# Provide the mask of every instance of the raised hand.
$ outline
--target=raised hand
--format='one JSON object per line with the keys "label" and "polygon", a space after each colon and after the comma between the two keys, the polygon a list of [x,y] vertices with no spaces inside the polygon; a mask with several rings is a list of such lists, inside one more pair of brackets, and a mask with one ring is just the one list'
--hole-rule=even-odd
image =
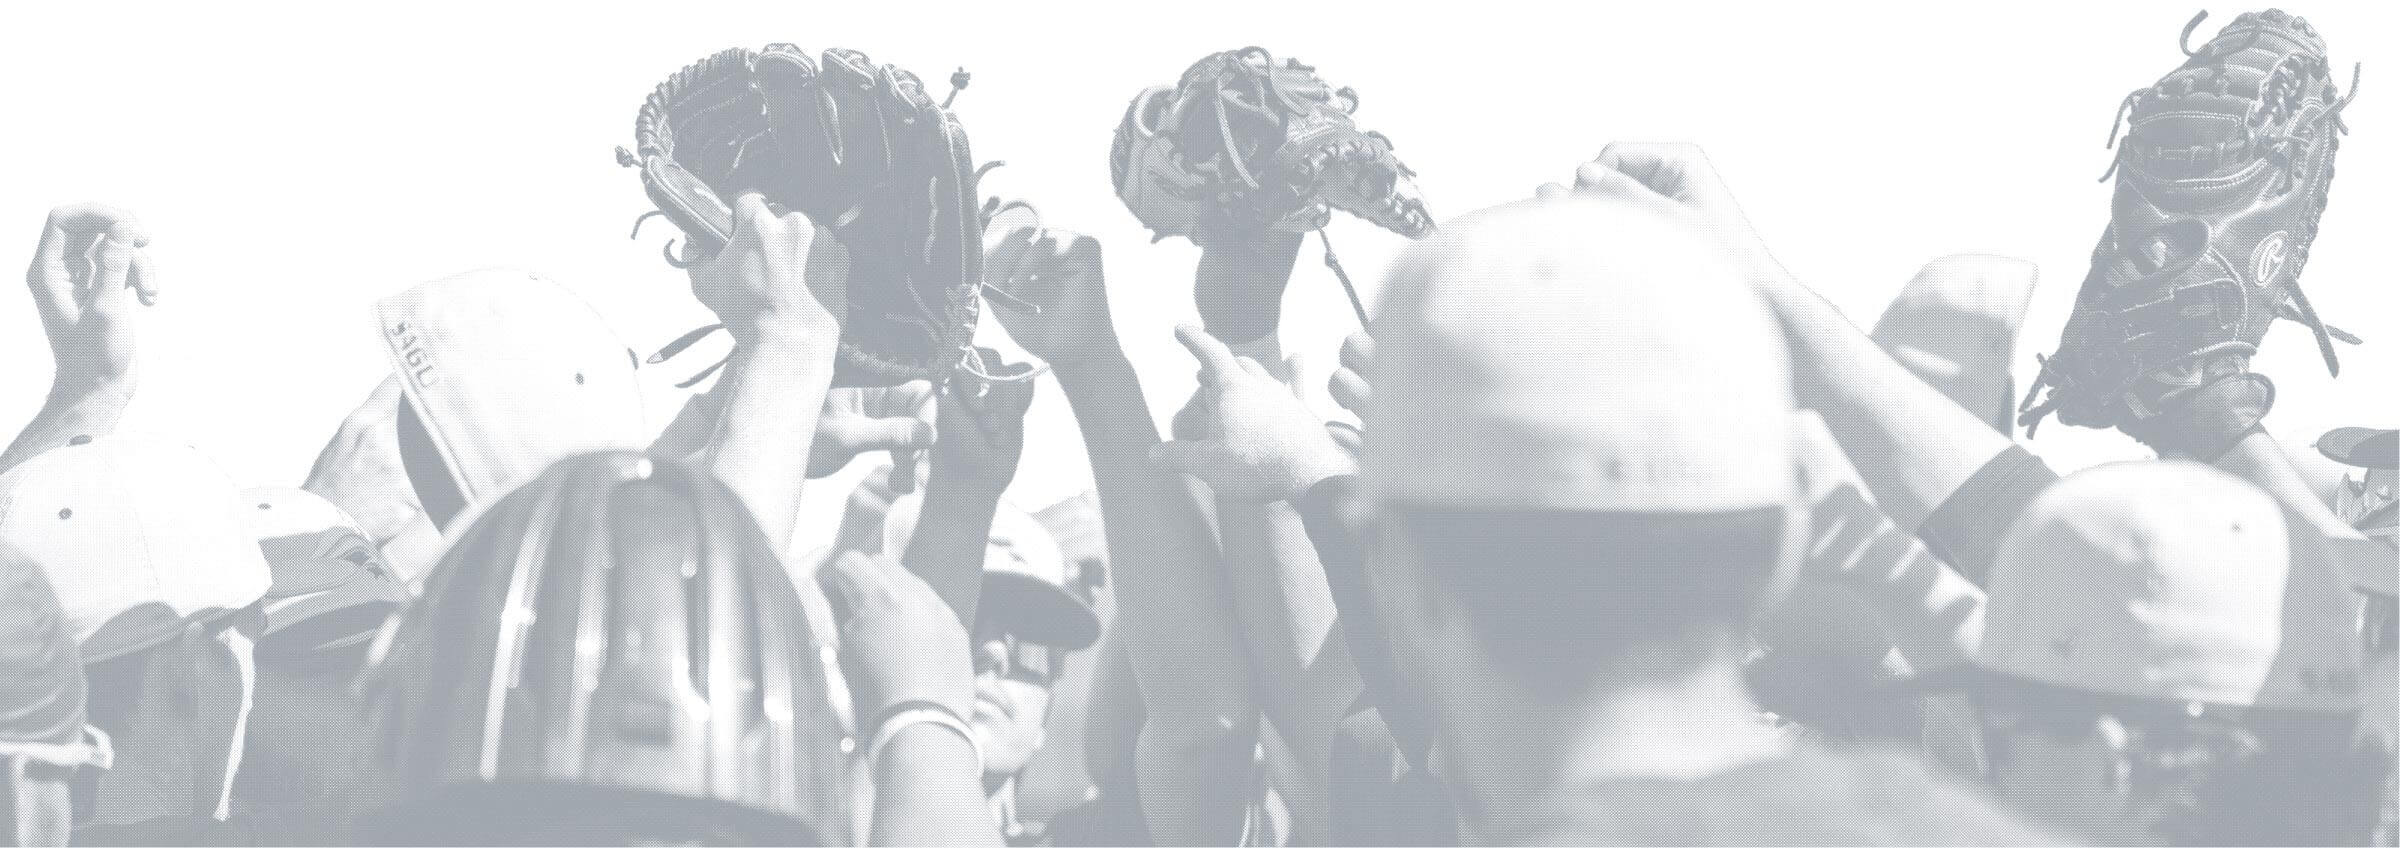
{"label": "raised hand", "polygon": [[144,305],[154,305],[159,293],[157,275],[144,249],[151,238],[132,213],[101,204],[84,203],[56,207],[50,212],[27,274],[27,283],[43,322],[56,364],[55,387],[73,394],[113,386],[129,393],[133,375],[135,336],[130,318],[132,298]]}
{"label": "raised hand", "polygon": [[[1347,337],[1341,347],[1339,365],[1328,379],[1328,392],[1336,403],[1354,414],[1364,416],[1371,389],[1365,375],[1369,372],[1374,355],[1374,341],[1366,331],[1362,330]],[[1363,450],[1362,433],[1346,422],[1334,421],[1326,425],[1336,442],[1355,457]]]}
{"label": "raised hand", "polygon": [[1355,463],[1293,392],[1275,379],[1257,361],[1234,355],[1226,346],[1196,326],[1178,326],[1176,335],[1201,363],[1200,393],[1193,406],[1203,408],[1200,438],[1164,442],[1151,451],[1153,461],[1206,482],[1218,496],[1270,502],[1296,498],[1322,479],[1355,471]]}
{"label": "raised hand", "polygon": [[1109,354],[1118,347],[1106,293],[1100,244],[1089,236],[1028,225],[1009,232],[986,253],[986,283],[1039,310],[1038,313],[1006,306],[992,310],[1011,338],[1028,351],[1054,365],[1069,365]]}
{"label": "raised hand", "polygon": [[[1573,192],[1600,195],[1641,204],[1685,220],[1714,239],[1738,260],[1755,282],[1782,282],[1789,277],[1779,262],[1772,257],[1705,153],[1696,144],[1659,142],[1615,142],[1606,146],[1595,160],[1578,167]],[[1555,183],[1541,187],[1536,193],[1544,197],[1565,195],[1570,190]]]}
{"label": "raised hand", "polygon": [[803,213],[771,209],[759,194],[752,193],[739,196],[734,203],[734,231],[731,241],[714,255],[694,263],[689,270],[694,295],[718,316],[738,342],[750,343],[766,330],[794,330],[838,336],[847,303],[848,256],[837,240],[826,236]]}
{"label": "raised hand", "polygon": [[[962,481],[995,494],[1006,488],[1015,475],[1024,446],[1024,418],[1034,398],[1036,384],[1030,379],[988,379],[963,370],[954,376],[939,398],[933,454],[933,473],[944,480]],[[1000,368],[999,355],[985,348],[975,351],[987,372]],[[1024,367],[1013,373],[995,376],[1019,378],[1032,369]]]}
{"label": "raised hand", "polygon": [[972,660],[965,630],[951,608],[926,583],[887,556],[874,556],[847,550],[817,573],[839,620],[841,658],[860,720],[877,721],[895,706],[916,700],[941,705],[960,717],[971,715],[975,699]]}
{"label": "raised hand", "polygon": [[904,451],[924,449],[934,443],[934,389],[929,381],[911,381],[893,387],[839,387],[830,389],[816,426],[816,439],[812,442],[808,474],[811,479],[826,477],[840,470],[859,454],[871,451]]}

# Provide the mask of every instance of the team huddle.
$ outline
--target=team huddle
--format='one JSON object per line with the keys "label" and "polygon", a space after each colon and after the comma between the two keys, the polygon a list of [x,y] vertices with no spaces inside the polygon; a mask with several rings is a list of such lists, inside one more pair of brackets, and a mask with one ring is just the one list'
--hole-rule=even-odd
{"label": "team huddle", "polygon": [[[1210,55],[1130,102],[1110,150],[1115,191],[1145,228],[1202,248],[1191,291],[1201,322],[1170,329],[1198,365],[1198,388],[1162,435],[1125,340],[1169,333],[1114,314],[1098,241],[1047,221],[1029,199],[988,197],[952,98],[857,50],[727,49],[673,74],[642,103],[623,163],[678,235],[665,254],[716,320],[649,352],[628,347],[573,290],[537,273],[480,270],[415,286],[374,306],[391,367],[295,486],[246,488],[178,438],[116,431],[134,391],[135,315],[160,294],[140,220],[98,203],[52,209],[27,276],[57,367],[48,400],[0,455],[0,755],[12,844],[1631,845],[2400,844],[2394,773],[2400,721],[2399,431],[2268,432],[2277,387],[2252,361],[2277,318],[2309,328],[2329,370],[2361,337],[2326,321],[2300,287],[2354,93],[2306,20],[2273,9],[2238,16],[2162,78],[2124,98],[2111,139],[2112,212],[2059,343],[2020,380],[2011,358],[2036,279],[2030,262],[1971,254],[1931,261],[1866,332],[1776,261],[1698,146],[1618,141],[1522,202],[1437,218],[1388,138],[1359,124],[1359,95],[1258,46]],[[1304,241],[1340,211],[1409,239],[1368,309],[1330,247],[1324,253],[1361,322],[1323,386],[1290,366],[1280,305]],[[1012,499],[1036,392],[1061,392],[1090,463],[1091,491],[1033,510]],[[2017,432],[2049,419],[2126,434],[2157,456],[2058,475]],[[802,519],[804,490],[846,491],[829,533]],[[1024,361],[973,341],[995,321]]]}

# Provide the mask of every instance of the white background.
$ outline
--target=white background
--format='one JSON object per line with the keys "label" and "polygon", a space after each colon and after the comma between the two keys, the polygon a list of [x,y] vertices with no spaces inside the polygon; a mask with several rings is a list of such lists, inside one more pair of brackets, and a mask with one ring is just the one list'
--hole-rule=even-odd
{"label": "white background", "polygon": [[[979,158],[1008,160],[986,190],[1037,202],[1050,223],[1102,239],[1119,320],[1162,416],[1190,392],[1192,365],[1166,331],[1189,314],[1195,249],[1180,240],[1154,245],[1112,195],[1105,153],[1128,98],[1208,52],[1256,43],[1317,66],[1330,81],[1362,92],[1361,123],[1390,135],[1443,218],[1525,196],[1616,139],[1686,139],[1704,144],[1778,255],[1864,326],[1924,261],[1959,251],[2033,259],[2043,273],[2016,359],[2021,387],[2036,353],[2051,350],[2107,211],[2105,125],[2122,97],[2180,63],[2174,36],[2196,6],[2183,3],[1972,4],[1605,4],[1185,3],[1147,11],[1111,3],[633,5],[522,8],[493,3],[255,6],[50,2],[18,5],[0,36],[0,76],[11,81],[0,241],[29,253],[49,205],[91,198],[132,208],[148,223],[165,296],[141,317],[141,390],[127,427],[179,434],[211,453],[242,483],[297,483],[340,419],[386,371],[367,307],[415,283],[490,264],[533,268],[576,287],[642,352],[707,319],[657,252],[672,230],[655,222],[637,243],[625,235],[647,204],[634,173],[612,161],[642,99],[668,73],[718,48],[780,41],[855,48],[915,70],[937,89],[956,65],[975,73],[958,106]],[[2259,364],[2282,388],[2273,427],[2301,444],[2334,425],[2400,425],[2400,322],[2394,322],[2395,109],[2400,109],[2400,32],[2389,4],[2323,3],[2294,8],[2327,33],[2336,66],[2368,65],[2332,199],[2305,281],[2321,313],[2370,341],[2343,351],[2344,376],[2329,381],[2305,329],[2279,323]],[[0,296],[0,424],[11,432],[37,410],[51,372],[38,321],[22,295]],[[1017,499],[1034,506],[1086,485],[1079,448],[1053,385],[1043,391]],[[1310,240],[1287,302],[1286,331],[1296,349],[1325,355],[1354,322]],[[2050,425],[2032,447],[2063,469],[2144,454],[2120,435]],[[1369,300],[1399,238],[1346,219],[1332,233]],[[2218,8],[2196,38],[2204,39],[2242,9]]]}

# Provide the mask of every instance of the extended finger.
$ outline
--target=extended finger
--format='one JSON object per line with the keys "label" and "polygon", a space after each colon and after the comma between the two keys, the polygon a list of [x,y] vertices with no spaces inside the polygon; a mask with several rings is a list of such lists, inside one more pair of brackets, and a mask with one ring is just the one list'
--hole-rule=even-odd
{"label": "extended finger", "polygon": [[1328,382],[1328,391],[1337,404],[1353,412],[1363,412],[1368,401],[1370,389],[1368,382],[1358,371],[1348,368],[1336,369]]}
{"label": "extended finger", "polygon": [[1375,348],[1373,337],[1365,331],[1353,333],[1346,337],[1340,348],[1339,361],[1342,366],[1362,372],[1366,371],[1373,360]]}
{"label": "extended finger", "polygon": [[159,296],[157,276],[147,251],[136,251],[125,282],[132,287],[144,306],[154,306]]}
{"label": "extended finger", "polygon": [[1338,445],[1355,457],[1363,451],[1363,432],[1356,427],[1343,421],[1330,421],[1325,426],[1329,435]]}
{"label": "extended finger", "polygon": [[1241,368],[1230,349],[1198,326],[1190,324],[1179,324],[1175,330],[1176,337],[1198,361],[1202,368],[1201,375],[1202,383],[1213,383],[1225,376],[1240,372]]}
{"label": "extended finger", "polygon": [[735,198],[732,205],[733,217],[732,240],[739,241],[746,236],[753,240],[761,238],[764,232],[779,228],[775,214],[768,206],[762,194],[755,192],[745,192]]}
{"label": "extended finger", "polygon": [[934,441],[934,427],[928,422],[910,418],[875,418],[845,422],[839,425],[846,443],[856,451],[917,449],[931,446]]}
{"label": "extended finger", "polygon": [[92,253],[93,278],[91,285],[81,295],[87,304],[102,304],[120,296],[118,290],[125,287],[140,249],[104,237],[95,244]]}

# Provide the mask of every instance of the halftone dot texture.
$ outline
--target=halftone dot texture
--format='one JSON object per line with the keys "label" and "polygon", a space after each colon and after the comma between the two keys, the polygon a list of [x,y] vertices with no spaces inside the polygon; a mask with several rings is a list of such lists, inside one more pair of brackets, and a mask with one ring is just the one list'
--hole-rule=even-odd
{"label": "halftone dot texture", "polygon": [[218,465],[187,445],[167,439],[135,435],[118,435],[46,452],[0,477],[0,545],[38,565],[50,580],[86,663],[98,662],[150,646],[174,635],[189,620],[246,607],[263,597],[270,584],[268,568],[240,510],[239,490]]}
{"label": "halftone dot texture", "polygon": [[1707,513],[1785,504],[1794,498],[1791,379],[1782,331],[1758,297],[1712,245],[1687,225],[1621,202],[1579,197],[1514,203],[1466,216],[1411,247],[1394,265],[1372,330],[1378,343],[1365,429],[1364,476],[1380,500],[1448,508]]}

